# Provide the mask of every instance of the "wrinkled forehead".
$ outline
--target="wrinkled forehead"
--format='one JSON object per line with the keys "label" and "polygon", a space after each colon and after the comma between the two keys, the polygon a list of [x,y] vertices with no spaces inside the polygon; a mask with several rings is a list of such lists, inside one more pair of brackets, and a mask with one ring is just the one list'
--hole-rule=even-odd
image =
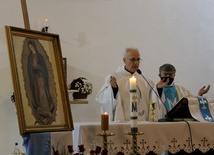
{"label": "wrinkled forehead", "polygon": [[173,70],[171,71],[161,71],[160,75],[161,74],[163,76],[174,76],[175,75],[175,71]]}
{"label": "wrinkled forehead", "polygon": [[175,67],[173,65],[169,64],[166,64],[162,65],[159,69],[159,73],[164,72],[174,72],[175,74],[176,70]]}
{"label": "wrinkled forehead", "polygon": [[161,70],[161,73],[175,73],[177,71],[173,70]]}
{"label": "wrinkled forehead", "polygon": [[126,54],[126,58],[140,58],[140,54],[138,50],[136,49],[129,49]]}

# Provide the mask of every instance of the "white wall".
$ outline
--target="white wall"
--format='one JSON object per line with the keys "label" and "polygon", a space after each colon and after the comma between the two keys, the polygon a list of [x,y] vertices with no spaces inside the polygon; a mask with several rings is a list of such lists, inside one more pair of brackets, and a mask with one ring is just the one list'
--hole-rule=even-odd
{"label": "white wall", "polygon": [[[140,68],[146,76],[154,81],[158,81],[158,67],[164,63],[173,63],[177,69],[176,82],[188,88],[193,94],[197,93],[198,89],[204,85],[211,84],[211,89],[207,96],[214,96],[213,88],[214,84],[213,76],[214,74],[214,49],[213,45],[214,39],[214,14],[213,10],[214,6],[214,1],[208,0],[201,1],[201,0],[135,0],[59,0],[26,0],[29,14],[31,29],[36,30],[40,30],[43,25],[43,21],[46,16],[49,20],[50,28],[50,32],[55,33],[60,35],[63,56],[68,58],[68,83],[80,76],[86,77],[93,82],[94,89],[92,95],[89,96],[89,104],[85,105],[71,105],[74,121],[99,121],[100,113],[100,108],[94,99],[96,94],[101,86],[104,76],[110,72],[123,64],[122,59],[122,52],[127,47],[137,47],[141,52],[143,61]],[[14,106],[9,99],[13,91],[6,36],[5,35],[5,25],[20,27],[24,28],[21,7],[21,3],[16,0],[0,0],[1,3],[0,8],[0,53],[1,57],[0,66],[0,122],[1,120],[0,131],[1,143],[0,148],[1,154],[10,154],[13,148],[14,142],[22,142],[19,132]]]}

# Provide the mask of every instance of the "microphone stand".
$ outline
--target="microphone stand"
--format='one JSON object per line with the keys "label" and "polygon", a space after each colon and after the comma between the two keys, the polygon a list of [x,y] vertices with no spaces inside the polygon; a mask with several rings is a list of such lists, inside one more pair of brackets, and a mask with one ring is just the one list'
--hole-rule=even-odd
{"label": "microphone stand", "polygon": [[[142,73],[140,69],[137,69],[137,73],[141,75],[146,82],[155,94],[162,103],[163,104],[165,108],[167,113],[168,113],[168,111],[165,104],[164,103],[157,92],[156,92],[152,86]],[[171,121],[166,118],[161,118],[163,119],[158,119],[159,122],[162,122]]]}

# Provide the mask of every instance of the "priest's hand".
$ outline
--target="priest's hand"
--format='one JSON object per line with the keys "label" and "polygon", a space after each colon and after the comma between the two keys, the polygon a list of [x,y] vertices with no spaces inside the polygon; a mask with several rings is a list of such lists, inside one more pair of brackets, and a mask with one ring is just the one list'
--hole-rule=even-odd
{"label": "priest's hand", "polygon": [[210,85],[206,86],[208,87],[204,86],[199,90],[198,94],[199,96],[203,96],[203,94],[207,93],[209,91],[210,87]]}
{"label": "priest's hand", "polygon": [[168,82],[169,84],[169,78],[167,78],[167,81],[165,78],[161,80],[157,83],[156,87],[159,89],[164,87],[167,86]]}
{"label": "priest's hand", "polygon": [[115,77],[111,76],[110,79],[110,84],[112,88],[117,88],[118,87],[117,82]]}

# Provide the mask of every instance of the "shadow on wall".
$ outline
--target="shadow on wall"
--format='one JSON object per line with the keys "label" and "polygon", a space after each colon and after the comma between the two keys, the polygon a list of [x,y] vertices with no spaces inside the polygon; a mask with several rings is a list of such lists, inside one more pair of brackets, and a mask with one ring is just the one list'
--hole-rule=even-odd
{"label": "shadow on wall", "polygon": [[69,85],[72,81],[72,80],[77,78],[80,77],[84,77],[88,79],[88,80],[92,82],[93,88],[92,94],[89,95],[87,99],[88,99],[88,104],[71,104],[71,108],[73,120],[75,122],[93,122],[100,121],[101,108],[99,104],[95,101],[95,98],[100,89],[102,85],[103,81],[104,78],[88,72],[72,66],[67,65],[67,84]]}

